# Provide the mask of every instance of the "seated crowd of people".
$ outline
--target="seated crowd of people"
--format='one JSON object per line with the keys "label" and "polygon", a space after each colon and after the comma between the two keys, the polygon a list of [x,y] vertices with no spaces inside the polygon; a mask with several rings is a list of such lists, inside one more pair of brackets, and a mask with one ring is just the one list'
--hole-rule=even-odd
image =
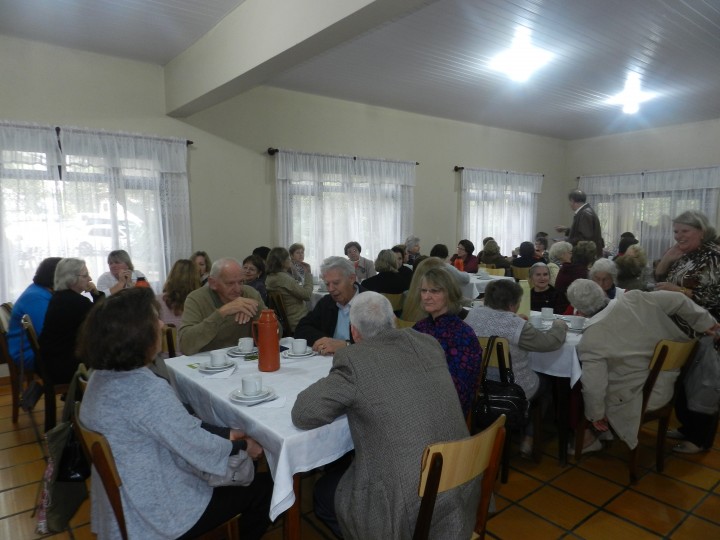
{"label": "seated crowd of people", "polygon": [[[436,244],[425,257],[417,237],[379,251],[374,261],[364,257],[358,241],[347,242],[343,255],[324,258],[315,279],[303,245],[256,249],[241,261],[226,256],[213,261],[203,250],[175,262],[159,294],[155,295],[124,249],[110,252],[107,271],[94,284],[83,259],[52,257],[41,262],[33,282],[14,304],[8,335],[9,353],[28,370],[38,369],[57,383],[68,383],[81,361],[94,370],[83,399],[81,421],[108,438],[123,479],[129,537],[143,537],[159,523],[169,527],[168,537],[188,538],[213,528],[235,513],[242,512],[242,537],[260,538],[267,527],[272,482],[268,474],[253,474],[252,464],[264,451],[246,432],[207,424],[186,411],[168,383],[150,370],[160,348],[163,323],[177,326],[177,352],[187,355],[228,347],[252,335],[252,322],[280,298],[289,331],[321,356],[335,356],[329,375],[300,393],[292,409],[292,421],[300,429],[313,429],[346,414],[354,437],[355,455],[330,466],[316,485],[315,512],[339,538],[409,538],[418,504],[417,483],[419,457],[426,444],[469,436],[467,421],[479,389],[483,353],[478,337],[498,336],[508,339],[515,378],[532,407],[543,407],[552,394],[549,376],[532,370],[531,353],[561,349],[569,328],[560,316],[542,330],[518,314],[524,289],[513,279],[495,279],[486,285],[480,306],[463,298],[461,290],[474,272],[499,267],[511,278],[513,268],[527,268],[531,310],[588,318],[577,349],[583,374],[576,390],[591,428],[585,435],[585,452],[601,449],[600,434],[611,430],[632,449],[637,443],[642,390],[655,345],[659,339],[685,340],[720,331],[720,249],[715,230],[702,213],[688,210],[673,220],[675,243],[651,271],[639,241],[629,232],[620,239],[618,255],[611,260],[594,241],[566,239],[552,243],[545,232],[521,244],[515,254],[504,258],[494,237],[484,238],[479,254],[471,240],[460,239],[452,258],[446,245]],[[480,487],[475,481],[438,500],[434,530],[469,537]],[[689,410],[686,396],[679,395],[676,406],[682,426],[668,435],[680,440],[674,450],[693,454],[712,447],[718,417]],[[106,499],[97,495],[93,478],[93,528],[109,538],[118,533]],[[223,476],[231,463],[246,463],[241,481],[212,489],[201,474]],[[30,314],[39,336],[43,366],[37,366],[20,323],[23,314]],[[660,407],[672,398],[677,370],[657,381],[650,407]],[[531,456],[534,436],[531,421],[521,427],[521,455]],[[161,485],[148,486],[144,465],[166,479]],[[499,381],[499,370],[490,367],[486,377]]]}

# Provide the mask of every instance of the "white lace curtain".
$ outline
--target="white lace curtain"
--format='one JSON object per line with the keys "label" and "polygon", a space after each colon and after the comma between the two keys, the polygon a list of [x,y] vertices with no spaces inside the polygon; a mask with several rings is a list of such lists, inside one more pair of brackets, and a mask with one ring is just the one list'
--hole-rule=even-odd
{"label": "white lace curtain", "polygon": [[0,253],[2,257],[2,279],[0,283],[0,298],[13,301],[31,281],[39,262],[47,256],[76,257],[84,259],[94,279],[107,270],[107,253],[114,249],[125,249],[130,255],[136,268],[145,274],[156,291],[162,286],[167,270],[174,260],[190,255],[190,232],[186,141],[177,139],[160,139],[127,134],[101,132],[62,127],[58,136],[54,127],[0,123],[0,218],[3,234],[0,238]]}
{"label": "white lace curtain", "polygon": [[711,223],[717,224],[720,189],[720,167],[701,168],[580,177],[579,188],[584,191],[599,217],[607,249],[612,252],[617,250],[620,234],[627,231],[632,232],[640,241],[650,260],[658,259],[673,243],[672,218],[689,209],[699,210],[707,215]]}
{"label": "white lace curtain", "polygon": [[536,221],[538,194],[542,191],[543,174],[464,168],[461,173],[461,237],[470,239],[476,246],[477,253],[482,249],[482,238],[491,236],[498,242],[502,254],[509,255],[522,241],[533,241],[535,234],[534,228]]}
{"label": "white lace curtain", "polygon": [[344,255],[343,249],[346,243],[354,240],[362,245],[362,256],[374,260],[380,250],[387,249],[403,241],[412,231],[413,207],[416,163],[324,155],[281,150],[276,155],[276,189],[280,228],[280,245],[288,246],[295,242],[304,243],[306,261],[311,264],[315,273],[322,260],[331,255]]}

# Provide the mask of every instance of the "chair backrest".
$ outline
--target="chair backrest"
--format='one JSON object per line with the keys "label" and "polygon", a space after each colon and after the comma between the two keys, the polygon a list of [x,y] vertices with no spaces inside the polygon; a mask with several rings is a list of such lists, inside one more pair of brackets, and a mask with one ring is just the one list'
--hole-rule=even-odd
{"label": "chair backrest", "polygon": [[25,330],[32,349],[34,353],[36,358],[38,358],[40,353],[40,348],[37,334],[31,319],[28,314],[24,314],[21,319],[22,326]]}
{"label": "chair backrest", "polygon": [[521,267],[511,266],[513,276],[517,281],[524,280],[529,280],[529,268],[525,267]]}
{"label": "chair backrest", "polygon": [[176,357],[177,329],[173,323],[166,323],[163,329],[163,333],[162,352],[167,353],[169,358],[173,358]]}
{"label": "chair backrest", "polygon": [[293,334],[290,327],[282,295],[279,291],[268,291],[269,307],[275,311],[280,322],[283,328],[283,336],[287,337]]}
{"label": "chair backrest", "polygon": [[116,518],[123,539],[128,540],[127,532],[121,498],[120,488],[122,484],[109,443],[103,435],[87,428],[80,420],[80,403],[78,402],[75,407],[74,425],[88,460],[92,463],[100,478]]}
{"label": "chair backrest", "polygon": [[394,312],[401,312],[404,304],[404,300],[405,296],[403,293],[392,294],[388,293],[380,293],[390,301],[392,308]]}
{"label": "chair backrest", "polygon": [[501,276],[505,276],[505,269],[503,268],[488,268],[486,271],[488,275]]}
{"label": "chair backrest", "polygon": [[643,387],[643,397],[642,414],[645,412],[656,381],[659,375],[660,371],[680,370],[692,356],[697,346],[697,340],[692,340],[685,342],[674,341],[663,339],[657,343],[651,360],[649,366],[650,371]]}
{"label": "chair backrest", "polygon": [[479,337],[478,339],[483,350],[483,361],[489,357],[488,362],[488,366],[493,367],[499,367],[499,357],[503,358],[506,366],[511,366],[509,343],[506,338],[499,337],[495,336],[495,346],[489,349],[488,344],[491,338],[487,337]]}
{"label": "chair backrest", "polygon": [[7,302],[0,305],[0,328],[3,332],[7,333],[9,328],[10,318],[13,306],[13,303]]}
{"label": "chair backrest", "polygon": [[491,264],[479,263],[478,266],[478,268],[489,269],[495,269],[496,267],[496,265],[495,264]]}
{"label": "chair backrest", "polygon": [[413,321],[409,321],[398,318],[396,318],[396,322],[397,328],[403,329],[404,328],[411,328],[417,323]]}
{"label": "chair backrest", "polygon": [[456,441],[442,442],[426,446],[422,457],[420,481],[418,492],[422,499],[414,533],[413,540],[428,539],[437,494],[452,489],[473,479],[484,473],[480,500],[476,514],[475,532],[483,536],[487,517],[487,511],[495,481],[505,436],[505,416],[501,415],[491,426],[474,436]]}

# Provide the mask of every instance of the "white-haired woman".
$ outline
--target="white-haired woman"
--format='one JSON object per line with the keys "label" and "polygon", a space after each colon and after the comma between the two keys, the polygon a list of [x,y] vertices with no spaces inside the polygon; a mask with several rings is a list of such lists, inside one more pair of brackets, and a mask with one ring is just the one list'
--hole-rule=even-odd
{"label": "white-haired woman", "polygon": [[616,286],[618,271],[616,264],[612,261],[606,258],[601,258],[594,262],[591,267],[588,275],[589,279],[600,285],[603,290],[609,299],[614,299],[624,293],[624,289],[620,288]]}
{"label": "white-haired woman", "polygon": [[529,283],[531,287],[531,297],[530,302],[532,311],[540,311],[544,308],[550,307],[555,311],[557,296],[556,290],[550,283],[550,272],[548,266],[542,262],[537,262],[529,269]]}
{"label": "white-haired woman", "polygon": [[550,285],[555,286],[555,281],[561,266],[564,263],[571,263],[573,246],[568,242],[562,241],[553,244],[550,248],[548,253],[550,261],[548,263],[548,267],[550,275]]}
{"label": "white-haired woman", "polygon": [[413,235],[407,237],[405,243],[406,251],[408,258],[408,263],[413,264],[414,260],[420,255],[420,238]]}
{"label": "white-haired woman", "polygon": [[[77,368],[79,362],[75,355],[76,339],[79,329],[94,303],[106,295],[98,291],[91,278],[84,260],[73,258],[64,258],[57,264],[54,280],[54,293],[49,303],[42,331],[39,337],[39,342],[42,353],[42,360],[47,374],[55,384],[68,384]],[[84,296],[84,292],[90,293],[93,301]]]}

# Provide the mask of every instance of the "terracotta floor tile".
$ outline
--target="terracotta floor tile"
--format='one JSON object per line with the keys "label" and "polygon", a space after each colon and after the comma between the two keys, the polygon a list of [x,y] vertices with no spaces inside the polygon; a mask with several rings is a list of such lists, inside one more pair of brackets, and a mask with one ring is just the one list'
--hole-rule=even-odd
{"label": "terracotta floor tile", "polygon": [[720,525],[720,495],[714,495],[712,494],[694,510],[694,514],[710,520]]}
{"label": "terracotta floor tile", "polygon": [[540,482],[523,473],[516,471],[510,471],[507,484],[502,484],[499,480],[496,484],[496,492],[504,497],[513,500],[521,499],[542,485]]}
{"label": "terracotta floor tile", "polygon": [[580,461],[579,467],[620,484],[628,484],[629,480],[629,467],[627,462],[614,456],[600,452],[598,453],[586,456]]}
{"label": "terracotta floor tile", "polygon": [[702,466],[690,460],[674,456],[672,456],[666,460],[664,474],[706,490],[713,488],[720,480],[720,471],[716,471]]}
{"label": "terracotta floor tile", "polygon": [[613,539],[622,540],[626,539],[639,540],[647,540],[660,538],[660,536],[640,528],[617,517],[601,511],[579,527],[573,531],[576,535],[586,540],[604,540]]}
{"label": "terracotta floor tile", "polygon": [[579,468],[574,468],[553,481],[552,485],[562,490],[580,498],[585,501],[598,506],[605,504],[608,500],[622,491],[624,487],[598,477]]}
{"label": "terracotta floor tile", "polygon": [[563,535],[564,531],[557,527],[525,510],[516,506],[513,506],[498,514],[490,518],[487,525],[487,532],[498,538],[505,539],[514,539],[531,538],[535,540],[552,539],[559,538]]}
{"label": "terracotta floor tile", "polygon": [[639,481],[632,489],[639,492],[643,493],[649,497],[658,499],[670,505],[689,511],[706,495],[706,491],[683,483],[661,474],[650,472]]}
{"label": "terracotta floor tile", "polygon": [[720,538],[720,525],[715,524],[693,516],[689,516],[688,519],[671,535],[672,540],[694,540]]}
{"label": "terracotta floor tile", "polygon": [[604,509],[663,535],[668,534],[685,517],[685,513],[634,491],[627,491],[611,502]]}
{"label": "terracotta floor tile", "polygon": [[716,449],[712,449],[707,452],[700,455],[698,462],[699,463],[706,467],[711,468],[717,471],[720,471],[720,450]]}
{"label": "terracotta floor tile", "polygon": [[546,486],[525,499],[519,504],[523,507],[528,509],[563,528],[567,529],[571,529],[596,510],[594,507],[572,496],[566,494],[550,486]]}
{"label": "terracotta floor tile", "polygon": [[540,463],[536,463],[530,460],[522,459],[515,460],[511,465],[511,470],[518,470],[540,481],[548,481],[558,476],[567,470],[561,466],[555,457],[544,454]]}

